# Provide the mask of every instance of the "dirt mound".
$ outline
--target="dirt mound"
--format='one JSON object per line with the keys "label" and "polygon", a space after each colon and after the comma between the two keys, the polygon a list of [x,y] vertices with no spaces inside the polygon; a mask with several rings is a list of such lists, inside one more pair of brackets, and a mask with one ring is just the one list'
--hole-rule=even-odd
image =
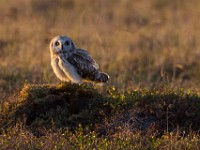
{"label": "dirt mound", "polygon": [[105,115],[105,114],[109,113],[109,108],[106,106],[104,106],[105,99],[95,89],[90,86],[86,85],[67,84],[51,85],[33,85],[27,84],[29,85],[25,85],[16,101],[6,105],[9,105],[7,111],[7,116],[4,121],[4,127],[14,125],[19,122],[28,127],[32,130],[37,130],[41,128],[50,129],[52,130],[61,128],[66,127],[73,130],[80,124],[84,127],[85,126],[92,126],[96,123],[101,122]]}
{"label": "dirt mound", "polygon": [[117,131],[127,129],[133,132],[140,130],[146,134],[147,132],[163,134],[165,132],[171,132],[179,130],[189,133],[191,131],[198,131],[200,128],[200,97],[195,93],[190,92],[186,93],[182,90],[176,91],[164,90],[166,91],[156,90],[126,91],[123,94],[119,92],[114,88],[109,88],[107,96],[104,96],[98,93],[92,86],[84,85],[67,84],[50,85],[32,85],[28,84],[24,86],[18,97],[14,101],[1,104],[0,126],[3,131],[20,123],[26,128],[35,133],[44,129],[47,130],[57,131],[67,127],[70,130],[75,131],[80,125],[84,128],[91,131],[92,130],[104,135],[113,134]]}

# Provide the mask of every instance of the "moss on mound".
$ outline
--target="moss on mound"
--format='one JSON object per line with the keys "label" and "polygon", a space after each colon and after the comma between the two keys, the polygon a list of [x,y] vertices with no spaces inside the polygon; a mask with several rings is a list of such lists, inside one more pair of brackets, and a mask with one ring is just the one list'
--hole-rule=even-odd
{"label": "moss on mound", "polygon": [[73,131],[80,125],[86,127],[90,130],[94,130],[101,134],[113,134],[117,131],[127,129],[127,128],[133,132],[139,130],[146,133],[148,132],[161,134],[167,131],[174,131],[178,129],[189,133],[191,131],[198,131],[200,128],[200,97],[195,93],[188,92],[186,93],[182,90],[176,91],[164,90],[166,91],[156,90],[126,91],[122,94],[114,88],[107,89],[108,94],[105,97],[92,87],[87,85],[67,84],[49,85],[31,85],[27,83],[14,101],[1,104],[0,126],[3,130],[14,126],[20,122],[25,127],[33,131],[41,131],[41,129],[59,130],[65,128],[67,128]]}
{"label": "moss on mound", "polygon": [[71,129],[75,129],[80,123],[83,126],[92,126],[96,123],[101,122],[105,114],[109,113],[109,108],[103,105],[105,100],[96,90],[89,86],[85,85],[68,84],[50,85],[34,85],[26,84],[20,93],[16,101],[11,103],[7,104],[8,109],[7,110],[6,118],[3,125],[8,127],[22,121],[22,123],[33,130],[43,128],[50,129],[52,130],[67,127]]}

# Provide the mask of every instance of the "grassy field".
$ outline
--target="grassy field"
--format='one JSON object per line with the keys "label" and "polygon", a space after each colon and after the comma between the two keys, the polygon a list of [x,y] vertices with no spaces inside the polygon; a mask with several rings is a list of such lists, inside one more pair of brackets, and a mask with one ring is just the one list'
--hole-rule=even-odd
{"label": "grassy field", "polygon": [[[83,1],[77,0],[7,0],[0,0],[0,80],[0,136],[0,148],[5,149],[64,149],[68,148],[75,149],[90,149],[94,148],[105,149],[125,149],[197,149],[200,144],[199,130],[200,126],[200,97],[200,28],[200,1],[196,0],[189,1],[185,0],[176,0],[172,1],[166,0],[108,0],[87,0]],[[108,73],[111,79],[107,86],[107,90],[101,94],[92,87],[71,85],[75,89],[69,89],[62,86],[54,74],[50,65],[49,43],[53,37],[60,34],[67,35],[73,39],[76,46],[88,50],[100,66],[101,70]],[[61,101],[66,96],[72,95],[72,100],[68,97],[69,101]],[[78,99],[84,95],[86,102],[82,103]],[[78,109],[77,111],[69,109],[71,105]],[[29,114],[35,114],[35,118],[29,119]],[[67,107],[62,111],[60,110],[61,104]],[[57,91],[60,87],[64,96],[59,92],[51,93]],[[35,108],[42,117],[34,113]],[[79,105],[84,106],[84,110],[80,110]],[[62,115],[57,118],[54,114]],[[62,102],[57,104],[54,100]],[[52,104],[59,107],[53,108]],[[47,99],[51,99],[51,104]],[[52,108],[52,112],[47,109]],[[66,113],[68,118],[64,117]]]}

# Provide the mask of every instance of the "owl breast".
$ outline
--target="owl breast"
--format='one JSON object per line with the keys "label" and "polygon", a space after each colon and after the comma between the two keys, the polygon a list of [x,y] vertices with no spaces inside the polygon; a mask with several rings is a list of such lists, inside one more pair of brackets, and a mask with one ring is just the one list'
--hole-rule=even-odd
{"label": "owl breast", "polygon": [[59,59],[57,58],[52,58],[51,61],[51,65],[53,69],[54,72],[58,78],[62,81],[68,82],[70,80],[68,78],[65,74],[61,69],[58,64],[59,63]]}
{"label": "owl breast", "polygon": [[82,79],[80,75],[78,74],[76,69],[66,60],[61,59],[61,57],[55,57],[57,58],[52,58],[51,63],[53,69],[55,74],[56,74],[56,75],[61,81],[68,82],[70,81],[74,83],[80,83],[78,84],[82,83]]}

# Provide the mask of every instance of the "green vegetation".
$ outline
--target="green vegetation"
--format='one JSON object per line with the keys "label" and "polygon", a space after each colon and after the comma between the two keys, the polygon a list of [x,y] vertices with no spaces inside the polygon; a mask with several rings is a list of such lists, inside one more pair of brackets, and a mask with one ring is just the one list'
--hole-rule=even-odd
{"label": "green vegetation", "polygon": [[[188,149],[199,148],[200,139],[198,134],[200,121],[200,96],[189,91],[185,93],[183,89],[176,91],[147,90],[135,91],[127,91],[120,93],[114,88],[107,89],[107,96],[100,95],[97,90],[88,85],[84,85],[69,84],[68,83],[55,85],[34,85],[26,84],[14,101],[8,102],[1,104],[1,114],[0,118],[1,122],[0,127],[1,131],[0,142],[0,146],[6,149],[11,149],[15,147],[23,149],[29,148],[34,149],[47,147],[47,149],[63,149],[67,148],[90,149],[94,148],[111,149],[119,148],[156,149],[165,148]],[[27,143],[22,143],[24,139]]]}
{"label": "green vegetation", "polygon": [[[0,81],[0,149],[130,149],[199,149],[200,141],[199,133],[200,123],[200,45],[200,23],[199,16],[200,0],[176,0],[172,1],[164,0],[108,0],[83,0],[8,0],[10,1],[0,0]],[[60,82],[53,73],[50,64],[49,43],[52,38],[59,34],[69,35],[78,47],[88,50],[100,66],[101,70],[106,72],[110,75],[111,79],[107,86],[100,92],[97,88],[88,85],[58,84]]]}

